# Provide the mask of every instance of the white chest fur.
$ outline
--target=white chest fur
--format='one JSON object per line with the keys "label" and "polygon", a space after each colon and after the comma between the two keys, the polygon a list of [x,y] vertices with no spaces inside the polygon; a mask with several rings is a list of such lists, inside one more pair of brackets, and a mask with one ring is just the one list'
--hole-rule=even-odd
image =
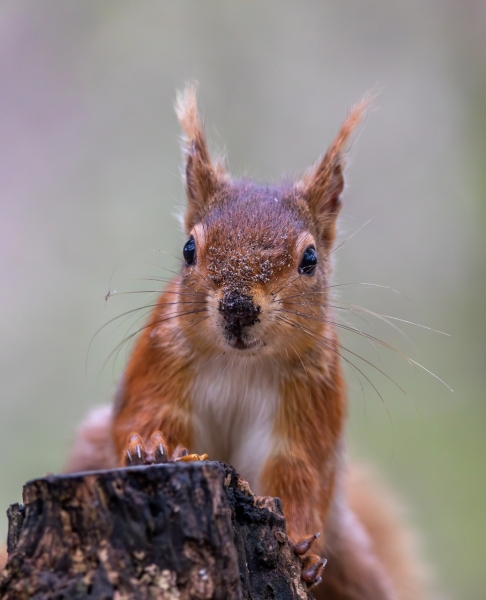
{"label": "white chest fur", "polygon": [[197,371],[192,392],[195,440],[193,450],[198,453],[207,453],[211,459],[224,461],[232,465],[249,483],[254,493],[260,494],[259,475],[272,446],[272,434],[279,403],[279,381],[278,368],[274,361],[235,355],[224,355],[206,365],[202,363]]}

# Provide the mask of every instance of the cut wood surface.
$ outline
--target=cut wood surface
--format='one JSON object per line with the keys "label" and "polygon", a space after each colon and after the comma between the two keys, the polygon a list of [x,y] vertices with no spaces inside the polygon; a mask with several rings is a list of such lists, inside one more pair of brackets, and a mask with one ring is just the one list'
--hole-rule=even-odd
{"label": "cut wood surface", "polygon": [[175,600],[196,599],[309,600],[313,598],[300,579],[301,561],[294,553],[285,531],[285,523],[279,499],[253,496],[247,483],[238,476],[233,468],[223,463],[206,462],[202,463],[174,463],[47,477],[29,482],[23,488],[23,506],[14,503],[9,509],[8,562],[0,583],[0,597],[6,600],[89,599],[104,600],[146,599]]}

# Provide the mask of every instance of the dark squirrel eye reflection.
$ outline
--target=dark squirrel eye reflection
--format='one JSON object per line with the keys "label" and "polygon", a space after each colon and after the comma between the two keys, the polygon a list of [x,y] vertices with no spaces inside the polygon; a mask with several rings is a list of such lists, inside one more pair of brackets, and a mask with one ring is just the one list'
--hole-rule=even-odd
{"label": "dark squirrel eye reflection", "polygon": [[315,271],[317,264],[317,255],[316,250],[314,246],[308,246],[304,252],[300,263],[298,269],[299,273],[307,275],[313,275]]}
{"label": "dark squirrel eye reflection", "polygon": [[196,246],[194,238],[191,236],[184,246],[183,251],[183,255],[187,266],[194,264],[196,256]]}

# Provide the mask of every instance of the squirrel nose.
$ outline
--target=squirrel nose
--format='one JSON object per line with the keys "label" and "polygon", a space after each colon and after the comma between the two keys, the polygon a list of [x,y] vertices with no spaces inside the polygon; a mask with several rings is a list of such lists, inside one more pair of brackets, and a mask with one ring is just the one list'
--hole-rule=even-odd
{"label": "squirrel nose", "polygon": [[245,326],[250,326],[259,321],[258,316],[260,312],[260,307],[254,304],[252,297],[234,290],[232,292],[225,294],[219,303],[219,310],[222,314],[229,325],[237,328],[241,328]]}

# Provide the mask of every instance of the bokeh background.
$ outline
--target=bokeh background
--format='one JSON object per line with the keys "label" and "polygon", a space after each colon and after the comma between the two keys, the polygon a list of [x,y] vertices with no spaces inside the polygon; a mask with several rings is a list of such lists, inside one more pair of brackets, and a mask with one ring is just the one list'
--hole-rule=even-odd
{"label": "bokeh background", "polygon": [[[408,519],[422,535],[423,552],[435,570],[438,586],[447,598],[475,600],[486,597],[486,448],[485,279],[486,209],[486,5],[483,0],[369,1],[254,1],[2,0],[0,7],[0,336],[0,508],[20,499],[22,484],[29,478],[60,470],[76,427],[90,407],[109,400],[126,357],[126,349],[104,362],[136,320],[123,318],[104,329],[93,341],[85,368],[86,351],[97,328],[124,311],[148,303],[144,294],[104,298],[109,290],[160,289],[137,280],[148,275],[159,277],[178,262],[154,249],[179,254],[184,238],[174,215],[185,203],[180,177],[179,129],[172,108],[176,90],[192,79],[200,80],[200,99],[214,148],[226,149],[233,172],[268,181],[300,172],[324,151],[350,106],[370,87],[381,91],[351,150],[340,240],[360,230],[336,252],[336,283],[370,282],[400,291],[362,285],[343,285],[335,291],[350,303],[447,332],[450,337],[395,321],[411,337],[416,349],[378,319],[361,312],[370,325],[346,312],[342,317],[380,337],[445,380],[455,393],[396,353],[378,348],[354,334],[346,337],[346,345],[392,377],[407,393],[358,358],[354,361],[376,385],[382,400],[365,380],[348,370],[351,401],[349,437],[353,455],[371,463],[392,484],[407,508]],[[0,518],[0,535],[5,538],[7,521]]]}

